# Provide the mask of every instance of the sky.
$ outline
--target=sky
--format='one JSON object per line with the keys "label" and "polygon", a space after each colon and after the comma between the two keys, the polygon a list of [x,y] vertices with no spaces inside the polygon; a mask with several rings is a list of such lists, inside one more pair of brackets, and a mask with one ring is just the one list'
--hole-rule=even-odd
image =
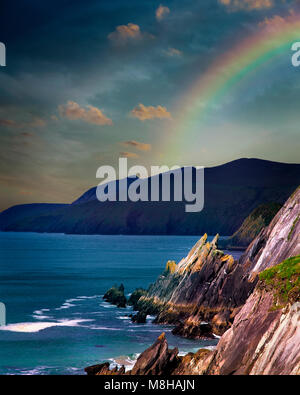
{"label": "sky", "polygon": [[[247,40],[279,32],[295,20],[300,10],[300,0],[106,0],[56,0],[48,1],[20,0],[16,3],[2,0],[0,20],[0,41],[6,45],[6,66],[0,69],[0,210],[19,204],[37,202],[71,202],[92,186],[97,185],[96,172],[99,166],[111,165],[117,168],[119,157],[127,157],[129,165],[160,166],[186,165],[213,166],[243,157],[253,157],[282,162],[299,163],[299,128],[300,68],[292,67],[290,46],[242,77],[222,94],[220,87],[213,91],[214,82],[220,78],[223,86],[228,74],[240,61],[238,55],[247,49]],[[230,53],[236,54],[232,62],[225,63]],[[207,77],[209,82],[206,90],[201,87]]]}

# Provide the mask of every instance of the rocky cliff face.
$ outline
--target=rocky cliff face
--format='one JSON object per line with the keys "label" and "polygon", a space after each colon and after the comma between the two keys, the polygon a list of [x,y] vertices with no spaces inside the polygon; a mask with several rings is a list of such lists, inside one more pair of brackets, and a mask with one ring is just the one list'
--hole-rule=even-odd
{"label": "rocky cliff face", "polygon": [[[207,243],[205,236],[196,244],[187,257],[176,266],[171,265],[172,269],[162,275],[149,290],[147,295],[142,297],[138,303],[142,309],[154,309],[158,314],[157,321],[177,323],[176,333],[187,336],[200,337],[204,335],[202,319],[207,318],[212,330],[224,332],[215,351],[200,350],[196,353],[182,357],[178,357],[177,351],[169,351],[164,338],[164,346],[159,348],[157,343],[146,351],[141,360],[146,356],[156,366],[156,361],[171,354],[172,363],[165,368],[171,374],[203,374],[207,375],[258,374],[300,374],[300,191],[299,187],[275,217],[267,228],[263,229],[238,262],[217,249],[217,236],[212,243]],[[147,364],[147,369],[139,369],[139,360],[133,371],[138,374],[150,374],[151,366]],[[206,334],[212,332],[206,328]]]}
{"label": "rocky cliff face", "polygon": [[256,278],[246,278],[241,283],[241,279],[244,269],[233,257],[219,250],[217,246],[219,236],[217,235],[212,242],[208,242],[206,233],[196,244],[185,258],[177,265],[168,261],[166,270],[149,289],[147,294],[141,298],[137,304],[137,309],[148,314],[157,314],[155,322],[160,323],[175,324],[173,333],[179,335],[191,338],[213,337],[213,333],[219,335],[229,328],[238,309],[245,301],[256,284]]}
{"label": "rocky cliff face", "polygon": [[221,338],[216,350],[205,354],[200,359],[197,353],[181,364],[181,372],[193,374],[300,374],[300,247],[300,225],[299,221],[300,205],[300,189],[299,187],[286,203],[267,228],[263,230],[250,246],[241,260],[241,264],[244,268],[242,275],[242,281],[246,277],[254,279],[260,271],[260,277],[254,290],[240,310],[236,315],[231,327]]}

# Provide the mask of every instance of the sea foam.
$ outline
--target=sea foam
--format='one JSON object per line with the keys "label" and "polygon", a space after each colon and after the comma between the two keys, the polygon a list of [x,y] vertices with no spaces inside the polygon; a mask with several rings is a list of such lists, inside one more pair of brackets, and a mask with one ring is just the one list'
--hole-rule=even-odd
{"label": "sea foam", "polygon": [[11,324],[4,326],[0,327],[0,330],[5,331],[17,332],[28,333],[33,333],[41,331],[51,327],[58,327],[56,326],[65,327],[73,327],[80,326],[79,324],[83,322],[90,321],[92,320],[61,320],[63,321],[55,322],[30,322]]}

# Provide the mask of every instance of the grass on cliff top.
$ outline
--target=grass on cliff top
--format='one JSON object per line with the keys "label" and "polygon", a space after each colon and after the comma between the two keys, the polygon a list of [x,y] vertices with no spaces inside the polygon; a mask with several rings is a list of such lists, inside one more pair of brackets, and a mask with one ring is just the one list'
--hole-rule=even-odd
{"label": "grass on cliff top", "polygon": [[275,299],[274,302],[274,307],[281,308],[288,302],[294,303],[300,299],[300,255],[295,256],[287,259],[281,263],[262,272],[259,276],[260,280],[264,282],[268,286],[269,286],[275,291],[274,294]]}

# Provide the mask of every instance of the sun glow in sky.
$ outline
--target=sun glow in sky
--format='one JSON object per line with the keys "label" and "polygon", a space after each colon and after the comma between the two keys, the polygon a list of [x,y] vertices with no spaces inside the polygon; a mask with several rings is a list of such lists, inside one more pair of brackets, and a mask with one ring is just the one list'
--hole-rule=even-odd
{"label": "sun glow in sky", "polygon": [[[72,3],[66,0],[39,2],[20,0],[17,7],[6,0],[0,15],[0,40],[7,46],[7,67],[0,67],[0,211],[14,204],[33,202],[70,202],[87,189],[97,184],[96,171],[100,165],[117,165],[120,156],[126,156],[132,165],[196,165],[211,166],[243,157],[255,157],[282,162],[299,163],[299,124],[300,68],[292,67],[290,46],[286,45],[282,51],[253,70],[214,101],[201,88],[195,98],[191,93],[196,83],[204,85],[204,81],[214,81],[229,72],[228,68],[214,68],[236,48],[265,32],[273,33],[287,30],[289,25],[298,19],[300,2],[296,0],[210,0],[194,1],[168,0],[161,2],[154,0],[77,1]],[[219,71],[209,79],[210,69]],[[196,107],[189,118],[189,107]],[[205,120],[201,115],[205,109]]]}

